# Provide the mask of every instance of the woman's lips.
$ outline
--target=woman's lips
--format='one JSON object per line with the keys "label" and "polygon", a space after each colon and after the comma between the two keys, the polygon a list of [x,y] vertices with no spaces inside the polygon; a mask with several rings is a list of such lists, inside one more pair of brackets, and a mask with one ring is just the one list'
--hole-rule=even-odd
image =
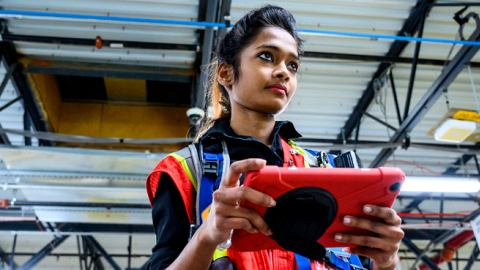
{"label": "woman's lips", "polygon": [[285,95],[287,94],[287,90],[286,87],[280,84],[273,84],[275,85],[271,85],[267,87],[267,88],[271,90],[279,93]]}

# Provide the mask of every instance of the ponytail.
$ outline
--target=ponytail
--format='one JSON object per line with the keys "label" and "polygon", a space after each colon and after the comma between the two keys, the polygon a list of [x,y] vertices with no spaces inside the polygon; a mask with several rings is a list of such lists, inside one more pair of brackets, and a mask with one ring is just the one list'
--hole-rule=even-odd
{"label": "ponytail", "polygon": [[[194,139],[194,142],[198,142],[202,136],[206,133],[206,131],[212,127],[217,123],[224,121],[229,121],[231,116],[231,109],[228,92],[226,90],[218,81],[217,66],[218,68],[218,59],[215,58],[210,65],[210,69],[209,80],[206,96],[205,109],[207,112],[203,118],[200,125],[199,129]],[[208,118],[208,108],[211,106],[213,109],[213,118]]]}

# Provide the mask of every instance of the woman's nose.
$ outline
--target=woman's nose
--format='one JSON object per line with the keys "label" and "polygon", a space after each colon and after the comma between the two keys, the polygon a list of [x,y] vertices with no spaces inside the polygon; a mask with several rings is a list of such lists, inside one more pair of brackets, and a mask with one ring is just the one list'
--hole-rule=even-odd
{"label": "woman's nose", "polygon": [[291,79],[290,78],[287,67],[286,66],[284,63],[278,64],[274,72],[274,77],[282,79],[287,82]]}

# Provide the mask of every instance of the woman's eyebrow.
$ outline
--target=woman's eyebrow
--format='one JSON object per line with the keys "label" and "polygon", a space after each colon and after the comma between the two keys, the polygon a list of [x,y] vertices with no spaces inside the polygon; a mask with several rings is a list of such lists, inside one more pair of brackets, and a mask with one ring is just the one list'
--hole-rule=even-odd
{"label": "woman's eyebrow", "polygon": [[[275,50],[275,51],[279,52],[281,51],[280,48],[274,45],[268,44],[263,44],[256,48],[258,51],[258,49],[267,48]],[[299,60],[299,59],[298,55],[297,55],[293,53],[288,54],[295,59],[298,60]]]}

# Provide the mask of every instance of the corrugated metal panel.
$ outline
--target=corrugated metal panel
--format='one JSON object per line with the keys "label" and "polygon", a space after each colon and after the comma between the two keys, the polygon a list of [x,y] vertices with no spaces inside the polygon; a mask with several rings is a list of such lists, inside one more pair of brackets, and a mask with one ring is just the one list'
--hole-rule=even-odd
{"label": "corrugated metal panel", "polygon": [[[12,19],[8,20],[8,28],[11,33],[17,35],[49,36],[75,38],[94,39],[98,36],[105,40],[136,41],[159,43],[184,44],[196,44],[195,29],[168,25],[163,25],[143,23],[132,23],[108,21],[72,20],[61,18],[50,19],[46,18],[27,19],[28,16],[23,19],[17,20]],[[61,1],[57,0],[43,1],[26,1],[2,1],[1,5],[5,10],[39,11],[45,12],[119,17],[142,18],[189,21],[197,21],[198,11],[198,1],[189,0],[177,1],[88,1]],[[195,52],[183,52],[168,50],[157,50],[118,48],[106,48],[98,49],[88,46],[63,45],[15,42],[16,47],[19,53],[29,56],[42,59],[69,60],[79,61],[162,66],[173,67],[192,67],[195,59]]]}
{"label": "corrugated metal panel", "polygon": [[33,57],[42,59],[63,60],[69,60],[86,62],[111,63],[138,65],[184,68],[188,68],[192,67],[195,59],[195,52],[183,51],[156,50],[138,49],[129,49],[107,48],[97,49],[86,46],[64,45],[47,44],[14,42],[18,53]]}
{"label": "corrugated metal panel", "polygon": [[[396,35],[399,30],[402,26],[404,20],[408,17],[410,10],[416,3],[416,1],[385,1],[372,3],[371,1],[330,1],[326,0],[316,1],[297,1],[294,3],[290,1],[232,1],[232,20],[236,21],[247,12],[266,4],[278,5],[290,11],[295,17],[299,28],[304,29],[351,32],[392,35]],[[379,55],[383,55],[388,51],[391,41],[385,40],[374,42],[367,39],[333,38],[309,36],[305,36],[309,42],[306,44],[305,49],[315,51],[345,53],[359,53]]]}

